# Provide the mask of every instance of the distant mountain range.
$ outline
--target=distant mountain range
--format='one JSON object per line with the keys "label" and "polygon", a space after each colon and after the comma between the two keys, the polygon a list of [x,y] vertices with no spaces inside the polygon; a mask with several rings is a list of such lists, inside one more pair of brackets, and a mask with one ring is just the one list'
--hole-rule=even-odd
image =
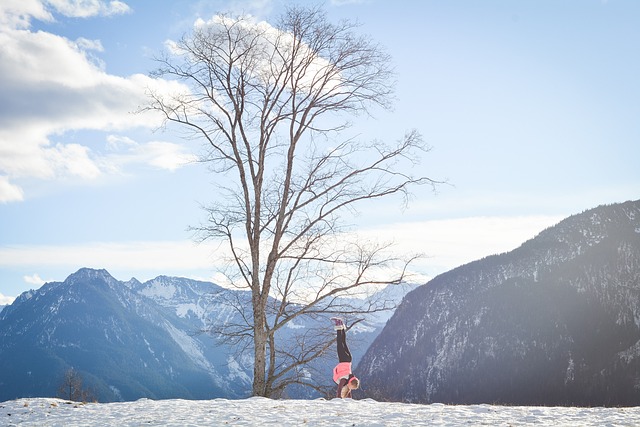
{"label": "distant mountain range", "polygon": [[479,403],[562,405],[640,405],[640,200],[596,208],[568,218],[512,251],[478,260],[440,275],[407,295],[357,366],[367,396],[382,400],[428,403],[437,402],[462,404]]}
{"label": "distant mountain range", "polygon": [[[510,252],[481,259],[440,275],[402,298],[407,289],[392,290],[394,299],[402,302],[394,314],[373,317],[355,326],[349,334],[357,375],[364,381],[356,396],[407,402],[481,403],[561,405],[640,405],[640,201],[599,207],[568,218]],[[116,280],[106,270],[82,269],[62,282],[47,283],[39,289],[23,293],[10,305],[0,311],[0,402],[20,397],[55,396],[64,374],[70,367],[79,373],[100,401],[172,398],[202,399],[247,397],[251,391],[252,358],[201,330],[238,320],[230,305],[248,299],[248,293],[226,289],[209,282],[162,276],[146,282]],[[328,359],[317,359],[307,372],[317,384],[333,389],[330,374],[336,356],[330,353]],[[281,338],[295,343],[295,335],[323,324],[327,319],[299,321],[279,333]],[[284,396],[298,398],[319,397],[313,390],[290,388]]]}
{"label": "distant mountain range", "polygon": [[[42,396],[55,396],[65,371],[71,368],[78,372],[100,401],[135,400],[139,398],[177,398],[200,399],[220,397],[231,398],[246,397],[251,391],[252,358],[201,331],[210,325],[233,321],[236,314],[228,303],[249,298],[246,293],[222,288],[212,283],[164,276],[142,283],[135,279],[125,282],[117,281],[107,271],[84,268],[71,275],[63,282],[47,283],[37,290],[24,293],[0,313],[0,401],[21,397]],[[362,344],[353,354],[359,359],[389,316],[361,325],[353,331]],[[318,384],[331,383],[332,361],[319,361],[318,371],[326,373],[317,379]],[[318,397],[307,390],[291,390],[292,397]],[[297,332],[291,329],[283,332],[284,338]],[[295,328],[304,328],[309,325],[297,322]]]}

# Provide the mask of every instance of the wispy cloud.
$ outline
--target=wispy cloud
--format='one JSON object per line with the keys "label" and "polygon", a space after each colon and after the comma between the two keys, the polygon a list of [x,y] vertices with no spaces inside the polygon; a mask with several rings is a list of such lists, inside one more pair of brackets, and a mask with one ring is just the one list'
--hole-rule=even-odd
{"label": "wispy cloud", "polygon": [[107,146],[112,153],[106,156],[103,160],[105,164],[105,168],[115,171],[121,171],[126,165],[133,164],[147,164],[157,168],[172,171],[198,160],[197,156],[188,152],[184,146],[179,144],[163,141],[153,141],[145,143],[139,143],[130,138],[125,136],[109,135],[107,139]]}
{"label": "wispy cloud", "polygon": [[22,279],[32,287],[40,287],[44,282],[41,275],[61,281],[74,272],[83,267],[106,269],[119,280],[126,280],[133,277],[143,281],[162,275],[180,276],[196,279],[211,280],[216,270],[216,263],[219,258],[216,254],[218,249],[217,245],[198,244],[188,241],[132,241],[128,242],[100,242],[66,245],[22,245],[0,246],[0,269],[4,268],[21,271],[36,271],[40,273],[23,275]]}
{"label": "wispy cloud", "polygon": [[[224,2],[224,10],[234,15],[251,15],[260,19],[266,18],[274,9],[274,0],[228,0]],[[206,19],[217,13],[221,10],[220,5],[209,0],[208,0],[198,2],[199,16]],[[211,9],[215,6],[215,10]]]}
{"label": "wispy cloud", "polygon": [[41,286],[45,283],[45,279],[44,281],[36,272],[36,274],[23,276],[25,283],[32,285]]}
{"label": "wispy cloud", "polygon": [[543,230],[559,222],[564,217],[554,216],[523,216],[509,217],[496,216],[492,217],[474,217],[444,220],[397,223],[365,230],[361,233],[372,238],[395,242],[400,250],[410,253],[422,253],[424,257],[416,262],[413,268],[430,275],[440,273],[480,258],[513,250],[526,241],[534,237]]}
{"label": "wispy cloud", "polygon": [[45,0],[46,4],[64,16],[78,18],[85,18],[93,16],[110,16],[128,13],[132,10],[126,3],[116,0],[107,1],[103,0],[85,0],[81,1],[73,0]]}
{"label": "wispy cloud", "polygon": [[155,269],[159,271],[165,270],[208,268],[211,264],[210,254],[211,247],[196,244],[186,241],[145,241],[141,242],[101,242],[73,245],[45,245],[0,247],[0,266],[21,266],[25,267],[36,266],[54,266],[58,267],[65,266],[74,267],[93,266],[102,268],[129,269],[133,270],[137,269],[144,270]]}
{"label": "wispy cloud", "polygon": [[[223,271],[220,261],[225,255],[225,247],[214,244],[196,244],[189,241],[142,241],[138,242],[100,242],[74,245],[0,246],[0,267],[21,267],[26,269],[44,271],[48,268],[66,268],[69,274],[81,267],[105,268],[111,272],[140,278],[141,271],[149,277],[163,274],[201,277]],[[424,281],[435,275],[480,258],[514,249],[546,228],[555,224],[563,218],[553,216],[531,216],[527,217],[481,217],[436,221],[414,222],[365,229],[357,233],[363,237],[395,242],[397,252],[410,254],[423,253],[427,256],[414,264],[412,274]],[[39,276],[33,275],[30,280],[38,280]]]}
{"label": "wispy cloud", "polygon": [[24,194],[21,188],[17,186],[10,183],[7,177],[0,176],[0,203],[5,203],[18,201],[22,201],[24,198]]}
{"label": "wispy cloud", "polygon": [[353,4],[361,4],[369,2],[371,0],[331,0],[331,4],[335,6],[341,6]]}

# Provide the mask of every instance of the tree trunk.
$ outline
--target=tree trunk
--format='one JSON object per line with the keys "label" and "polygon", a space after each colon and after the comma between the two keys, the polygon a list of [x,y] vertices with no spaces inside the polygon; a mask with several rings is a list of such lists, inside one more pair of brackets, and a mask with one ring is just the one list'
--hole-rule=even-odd
{"label": "tree trunk", "polygon": [[262,396],[266,397],[266,349],[267,335],[265,326],[266,322],[265,310],[261,303],[261,298],[254,294],[252,304],[253,302],[254,325],[253,329],[254,333],[254,370],[253,387],[252,396]]}

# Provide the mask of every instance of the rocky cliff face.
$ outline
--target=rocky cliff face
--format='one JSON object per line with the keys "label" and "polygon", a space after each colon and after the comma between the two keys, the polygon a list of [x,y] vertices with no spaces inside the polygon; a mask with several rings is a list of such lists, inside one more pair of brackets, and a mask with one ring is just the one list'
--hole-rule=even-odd
{"label": "rocky cliff face", "polygon": [[640,201],[597,208],[568,218],[511,252],[486,258],[460,267],[441,275],[407,295],[382,332],[367,351],[358,367],[368,395],[376,399],[421,402],[533,404],[558,405],[640,405]]}

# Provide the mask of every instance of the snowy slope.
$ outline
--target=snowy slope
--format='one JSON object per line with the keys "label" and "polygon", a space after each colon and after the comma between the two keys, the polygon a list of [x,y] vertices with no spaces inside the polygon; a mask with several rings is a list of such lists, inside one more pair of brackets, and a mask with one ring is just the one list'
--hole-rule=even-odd
{"label": "snowy slope", "polygon": [[464,425],[473,426],[485,425],[496,426],[574,426],[578,427],[625,426],[637,426],[640,421],[640,408],[599,408],[494,406],[490,405],[452,406],[440,404],[426,405],[378,402],[370,399],[360,400],[341,399],[325,400],[272,400],[264,398],[252,398],[244,400],[231,400],[221,399],[201,401],[175,400],[156,401],[144,399],[133,402],[101,404],[78,404],[55,399],[23,399],[0,403],[0,425],[32,427],[55,426],[73,427],[78,426],[208,426],[255,426],[262,425],[285,426],[299,425],[322,426],[460,426]]}

